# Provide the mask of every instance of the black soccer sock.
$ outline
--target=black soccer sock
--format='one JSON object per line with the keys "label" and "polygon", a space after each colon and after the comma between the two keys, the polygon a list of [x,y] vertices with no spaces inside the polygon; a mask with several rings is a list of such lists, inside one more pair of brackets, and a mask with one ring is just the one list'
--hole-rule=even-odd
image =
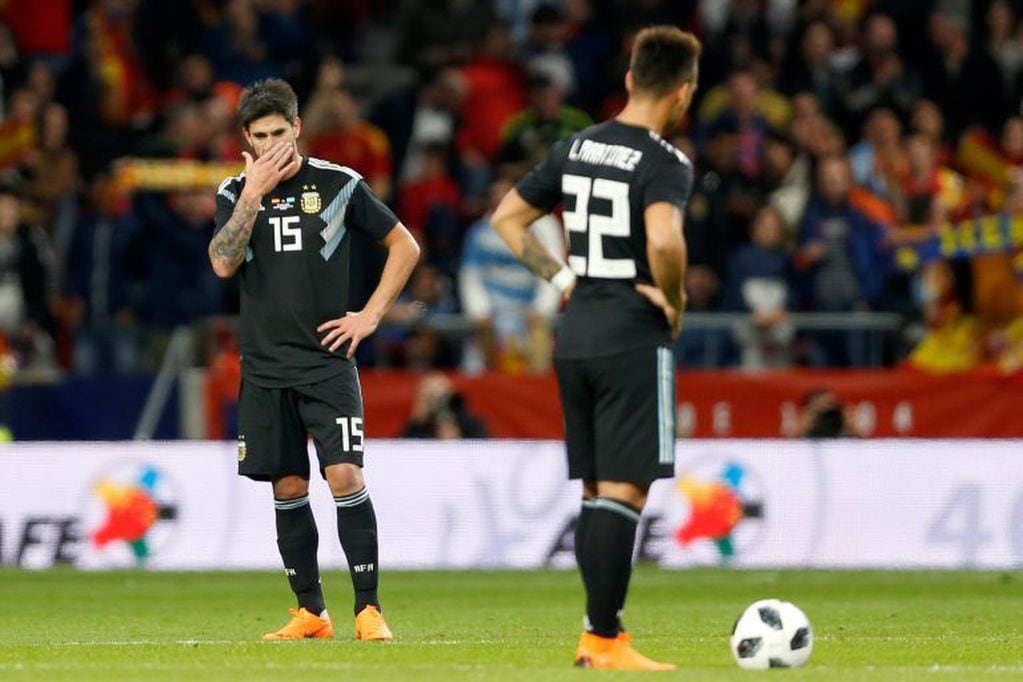
{"label": "black soccer sock", "polygon": [[586,570],[588,564],[585,557],[585,549],[587,546],[587,535],[589,527],[589,522],[595,502],[593,499],[583,499],[581,505],[580,511],[574,531],[574,553],[584,586],[588,593],[589,585]]}
{"label": "black soccer sock", "polygon": [[317,560],[318,534],[313,515],[309,503],[308,494],[299,498],[274,500],[276,513],[277,543],[291,587],[297,598],[300,606],[317,615],[321,614],[325,609]]}
{"label": "black soccer sock", "polygon": [[365,487],[359,491],[350,495],[334,498],[337,509],[338,534],[348,562],[355,595],[355,615],[368,605],[380,606],[377,592],[378,584],[378,545],[376,516],[368,491]]}
{"label": "black soccer sock", "polygon": [[584,560],[587,566],[584,572],[588,580],[587,599],[587,617],[590,631],[601,637],[616,637],[620,629],[618,614],[624,603],[631,575],[636,532],[640,514],[639,510],[623,502],[607,498],[596,498],[590,517],[584,551]]}

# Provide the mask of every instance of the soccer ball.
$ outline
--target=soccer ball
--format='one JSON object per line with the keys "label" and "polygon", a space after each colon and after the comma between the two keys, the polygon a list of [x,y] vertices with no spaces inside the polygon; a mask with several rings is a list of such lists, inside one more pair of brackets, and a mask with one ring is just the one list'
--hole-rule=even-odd
{"label": "soccer ball", "polygon": [[765,599],[753,603],[744,610],[734,625],[730,641],[732,654],[741,668],[755,670],[774,668],[798,667],[806,663],[812,653],[813,637],[810,622],[804,613],[792,603],[776,599]]}

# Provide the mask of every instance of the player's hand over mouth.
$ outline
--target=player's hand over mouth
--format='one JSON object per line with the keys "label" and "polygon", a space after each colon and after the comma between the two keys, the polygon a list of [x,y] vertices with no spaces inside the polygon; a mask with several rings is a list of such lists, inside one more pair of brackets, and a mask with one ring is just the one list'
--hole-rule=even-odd
{"label": "player's hand over mouth", "polygon": [[246,151],[242,152],[246,166],[245,171],[246,183],[243,192],[258,200],[271,190],[285,177],[298,170],[299,158],[292,145],[282,142],[274,145],[265,153],[257,159],[253,159],[252,155]]}

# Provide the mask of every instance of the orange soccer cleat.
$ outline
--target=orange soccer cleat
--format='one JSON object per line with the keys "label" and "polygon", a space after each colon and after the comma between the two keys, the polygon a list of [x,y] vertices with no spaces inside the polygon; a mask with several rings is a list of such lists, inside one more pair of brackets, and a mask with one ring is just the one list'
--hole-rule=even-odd
{"label": "orange soccer cleat", "polygon": [[359,640],[393,640],[394,636],[377,607],[368,604],[356,617],[355,622],[356,638]]}
{"label": "orange soccer cleat", "polygon": [[631,646],[631,635],[621,631],[616,638],[607,638],[584,632],[581,637],[576,653],[575,666],[587,668],[617,670],[652,671],[668,671],[677,669],[674,664],[656,662],[639,653]]}
{"label": "orange soccer cleat", "polygon": [[263,640],[298,640],[308,638],[321,638],[328,639],[333,638],[334,634],[332,624],[326,610],[319,617],[303,607],[298,609],[290,608],[289,611],[292,616],[291,620],[278,631],[265,634]]}

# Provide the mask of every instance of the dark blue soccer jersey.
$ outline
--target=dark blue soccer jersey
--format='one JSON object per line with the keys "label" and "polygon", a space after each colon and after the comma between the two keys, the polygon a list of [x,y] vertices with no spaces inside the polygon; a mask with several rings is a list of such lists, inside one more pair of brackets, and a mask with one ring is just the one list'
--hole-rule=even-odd
{"label": "dark blue soccer jersey", "polygon": [[[321,323],[344,315],[348,311],[350,231],[359,230],[379,241],[399,222],[395,215],[374,195],[357,171],[312,157],[303,159],[299,172],[266,194],[255,222],[244,261],[240,268],[242,371],[245,380],[269,388],[314,384],[340,373],[349,361],[344,357],[345,346],[333,354],[319,344],[323,334],[315,331]],[[244,173],[224,180],[217,190],[217,233],[230,218],[245,183]]]}
{"label": "dark blue soccer jersey", "polygon": [[644,210],[656,202],[669,202],[684,211],[692,186],[694,169],[685,155],[648,128],[629,125],[612,120],[591,127],[561,141],[551,149],[549,156],[518,183],[517,190],[528,203],[549,212],[561,202],[569,250],[568,264],[579,278],[558,331],[555,356],[561,358],[599,357],[643,347],[671,344],[670,330],[662,311],[633,289],[636,283],[653,284],[647,249]]}

